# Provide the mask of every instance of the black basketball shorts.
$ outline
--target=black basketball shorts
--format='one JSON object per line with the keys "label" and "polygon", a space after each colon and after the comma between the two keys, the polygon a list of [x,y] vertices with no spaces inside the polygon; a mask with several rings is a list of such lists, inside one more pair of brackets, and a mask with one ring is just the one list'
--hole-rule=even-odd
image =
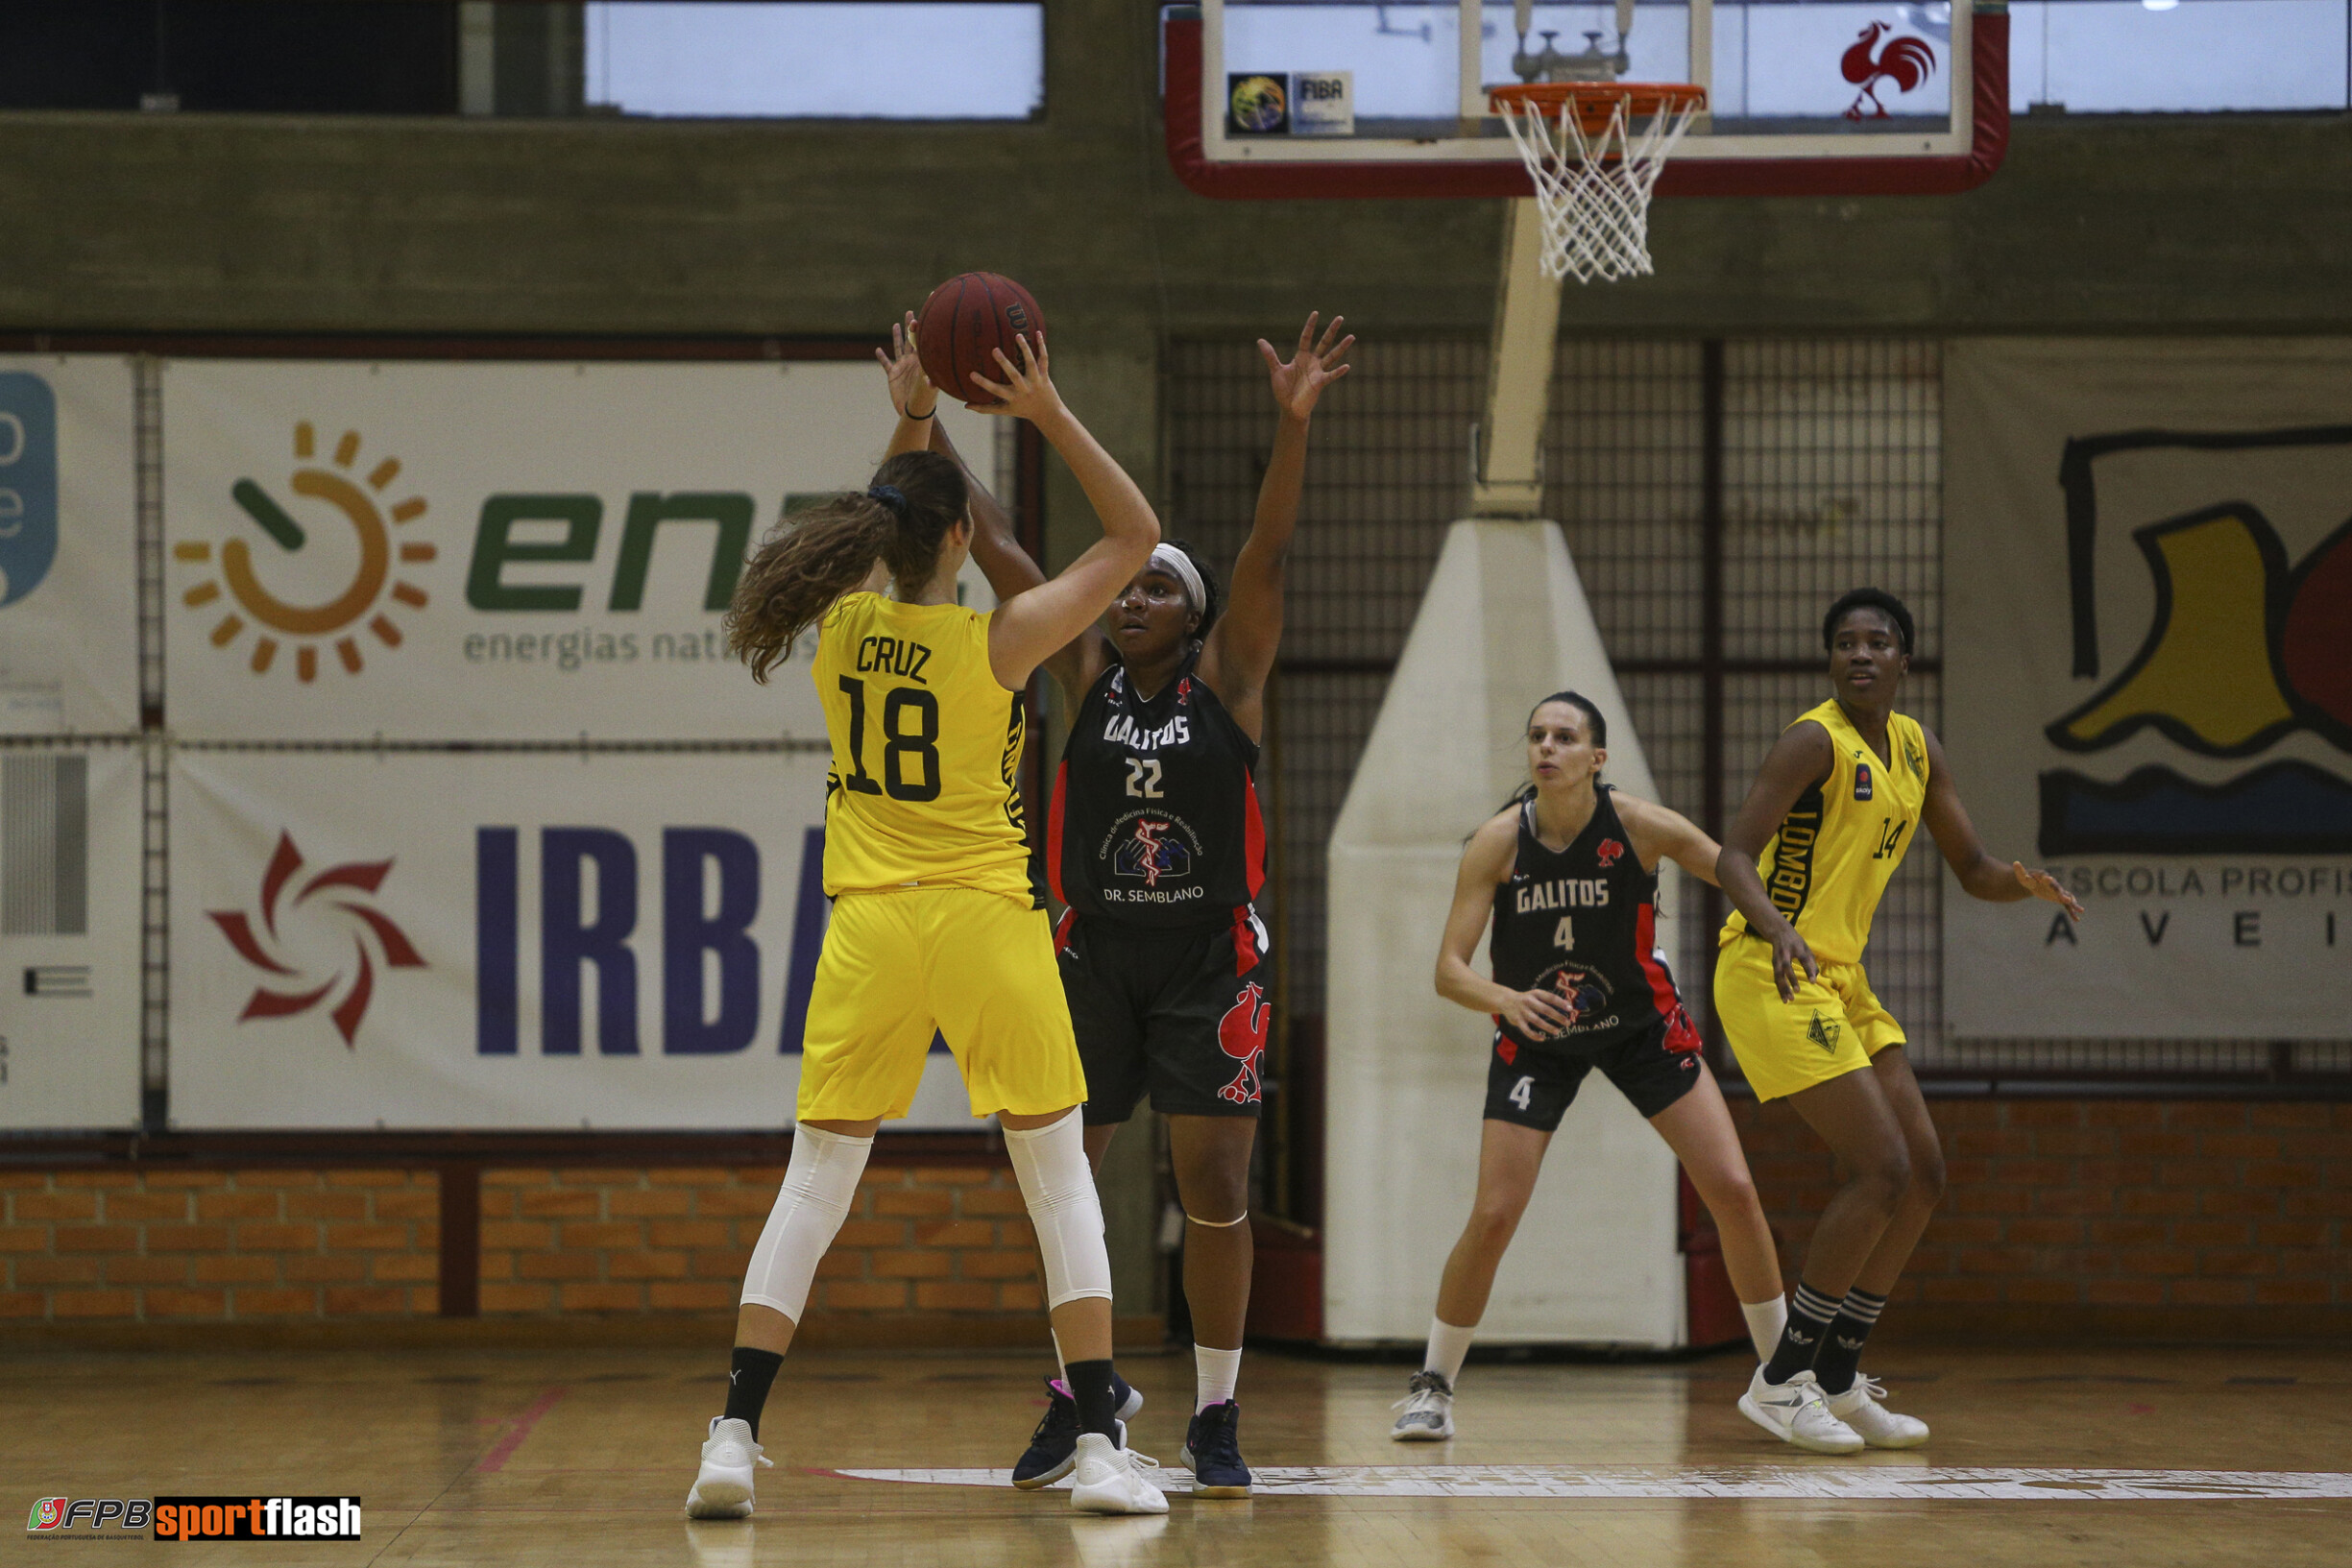
{"label": "black basketball shorts", "polygon": [[1082,1118],[1087,1125],[1124,1123],[1146,1094],[1161,1114],[1253,1118],[1261,1114],[1263,1060],[1272,1020],[1272,978],[1263,923],[1246,909],[1230,925],[1172,930],[1138,928],[1067,914],[1056,932],[1057,960],[1089,1091]]}
{"label": "black basketball shorts", "polygon": [[1524,1046],[1497,1029],[1491,1053],[1485,1118],[1549,1132],[1556,1131],[1588,1072],[1597,1067],[1645,1119],[1658,1116],[1693,1088],[1700,1077],[1698,1036],[1686,1022],[1675,1028],[1662,1022],[1615,1043],[1594,1047]]}

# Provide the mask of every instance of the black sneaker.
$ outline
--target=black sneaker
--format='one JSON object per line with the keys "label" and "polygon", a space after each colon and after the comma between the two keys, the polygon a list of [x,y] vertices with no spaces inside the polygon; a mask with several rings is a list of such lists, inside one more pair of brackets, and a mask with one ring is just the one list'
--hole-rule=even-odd
{"label": "black sneaker", "polygon": [[1238,1405],[1230,1400],[1201,1411],[1192,1416],[1181,1459],[1195,1475],[1194,1497],[1211,1499],[1247,1498],[1251,1495],[1252,1475],[1238,1451]]}
{"label": "black sneaker", "polygon": [[[1056,1377],[1046,1380],[1050,1397],[1048,1409],[1031,1435],[1031,1444],[1012,1471],[1013,1485],[1023,1489],[1042,1488],[1068,1475],[1075,1464],[1077,1441],[1080,1431],[1077,1407],[1066,1384]],[[1142,1409],[1143,1396],[1113,1372],[1113,1392],[1120,1401],[1115,1413],[1121,1423],[1130,1419]]]}

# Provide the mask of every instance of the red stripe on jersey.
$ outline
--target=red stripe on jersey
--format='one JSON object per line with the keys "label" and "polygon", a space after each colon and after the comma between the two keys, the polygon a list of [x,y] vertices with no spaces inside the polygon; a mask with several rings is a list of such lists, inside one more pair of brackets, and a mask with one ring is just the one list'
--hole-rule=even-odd
{"label": "red stripe on jersey", "polygon": [[1639,906],[1637,922],[1636,941],[1637,961],[1650,985],[1659,1017],[1670,1025],[1675,1021],[1681,1006],[1672,979],[1656,956],[1654,902],[1645,901]]}
{"label": "red stripe on jersey", "polygon": [[1045,852],[1048,881],[1051,892],[1057,902],[1068,903],[1062,884],[1062,847],[1068,775],[1068,763],[1066,758],[1057,767],[1048,818]]}
{"label": "red stripe on jersey", "polygon": [[1256,966],[1261,956],[1257,947],[1255,929],[1251,920],[1252,909],[1249,906],[1240,906],[1233,909],[1233,939],[1236,954],[1236,977],[1246,975]]}
{"label": "red stripe on jersey", "polygon": [[1264,868],[1266,848],[1266,833],[1253,777],[1245,773],[1245,869],[1249,896],[1253,903],[1265,881]]}
{"label": "red stripe on jersey", "polygon": [[1067,950],[1077,912],[1074,908],[1066,908],[1055,928],[1053,939],[1055,952],[1057,955]]}

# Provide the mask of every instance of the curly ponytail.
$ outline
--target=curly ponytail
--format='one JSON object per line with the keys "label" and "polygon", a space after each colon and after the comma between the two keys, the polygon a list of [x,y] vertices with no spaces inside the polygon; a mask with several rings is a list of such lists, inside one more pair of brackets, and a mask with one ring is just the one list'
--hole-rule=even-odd
{"label": "curly ponytail", "polygon": [[723,622],[729,652],[748,664],[755,680],[764,684],[775,665],[788,657],[798,637],[820,620],[835,603],[862,584],[878,562],[886,566],[903,597],[911,597],[932,578],[946,533],[964,516],[969,494],[958,467],[936,453],[918,451],[892,456],[880,467],[866,492],[841,494],[780,522],[768,533],[743,570]]}

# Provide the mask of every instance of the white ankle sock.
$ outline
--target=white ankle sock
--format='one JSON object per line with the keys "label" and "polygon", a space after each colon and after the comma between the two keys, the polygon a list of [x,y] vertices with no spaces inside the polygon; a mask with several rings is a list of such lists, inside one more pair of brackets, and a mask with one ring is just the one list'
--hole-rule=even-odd
{"label": "white ankle sock", "polygon": [[1742,1304],[1741,1310],[1759,1361],[1769,1361],[1777,1348],[1787,1320],[1787,1304],[1784,1296],[1776,1296],[1762,1302]]}
{"label": "white ankle sock", "polygon": [[1450,1386],[1458,1381],[1459,1373],[1475,1335],[1476,1328],[1452,1325],[1433,1316],[1424,1361],[1424,1369],[1440,1372]]}
{"label": "white ankle sock", "polygon": [[1232,1400],[1236,1387],[1243,1349],[1217,1349],[1195,1344],[1197,1390],[1196,1411]]}

